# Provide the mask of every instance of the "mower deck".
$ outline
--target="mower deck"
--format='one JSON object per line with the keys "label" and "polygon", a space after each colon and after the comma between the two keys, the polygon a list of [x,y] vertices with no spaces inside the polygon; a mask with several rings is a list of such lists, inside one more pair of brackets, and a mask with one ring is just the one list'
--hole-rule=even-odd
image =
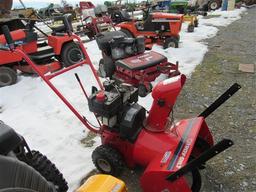
{"label": "mower deck", "polygon": [[116,61],[116,65],[122,68],[130,70],[144,70],[150,67],[152,67],[157,65],[160,63],[167,62],[167,58],[164,56],[156,52],[152,51],[150,52],[145,53],[138,55],[137,55],[123,59]]}

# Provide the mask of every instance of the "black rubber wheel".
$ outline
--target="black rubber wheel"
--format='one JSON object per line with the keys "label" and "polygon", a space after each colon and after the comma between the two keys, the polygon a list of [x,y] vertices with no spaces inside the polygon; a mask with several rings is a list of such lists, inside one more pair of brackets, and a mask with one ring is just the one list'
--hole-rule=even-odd
{"label": "black rubber wheel", "polygon": [[221,1],[219,0],[210,0],[208,4],[208,10],[214,10],[212,11],[219,9],[221,6]]}
{"label": "black rubber wheel", "polygon": [[63,62],[63,66],[66,67],[68,67],[81,61],[84,57],[84,56],[81,49],[80,49],[79,45],[74,42],[68,42],[62,47],[61,54],[61,61]]}
{"label": "black rubber wheel", "polygon": [[22,161],[26,163],[30,166],[34,168],[36,170],[48,181],[54,184],[57,191],[60,192],[66,192],[68,189],[68,185],[62,174],[50,160],[45,156],[38,151],[34,151],[33,149],[32,153],[32,157],[28,157],[30,156],[26,155],[26,159],[24,159],[18,158]]}
{"label": "black rubber wheel", "polygon": [[149,83],[149,89],[147,89],[147,87],[143,84],[139,84],[138,89],[138,95],[141,97],[145,97],[146,96],[152,91],[153,87],[151,83]]}
{"label": "black rubber wheel", "polygon": [[191,171],[185,174],[184,177],[185,177],[187,181],[189,186],[190,186],[192,192],[199,192],[201,188],[202,184],[202,181],[200,173],[198,169],[196,168]]}
{"label": "black rubber wheel", "polygon": [[97,169],[101,172],[105,174],[109,174],[115,176],[119,176],[123,170],[124,168],[124,163],[121,154],[116,150],[110,146],[106,145],[103,145],[99,146],[93,151],[92,156],[92,160]]}
{"label": "black rubber wheel", "polygon": [[148,93],[148,91],[145,85],[141,84],[138,86],[138,95],[141,97],[146,97]]}
{"label": "black rubber wheel", "polygon": [[191,24],[189,24],[187,30],[189,33],[194,32],[194,28],[195,26]]}
{"label": "black rubber wheel", "polygon": [[8,67],[0,67],[0,87],[8,86],[16,83],[17,81],[17,74],[16,70],[13,69]]}
{"label": "black rubber wheel", "polygon": [[127,35],[127,37],[132,38],[135,36],[128,30],[124,29],[121,29],[119,30]]}
{"label": "black rubber wheel", "polygon": [[199,22],[197,18],[194,22],[194,27],[198,27],[199,26]]}
{"label": "black rubber wheel", "polygon": [[177,38],[173,37],[168,37],[170,38],[166,38],[164,42],[163,48],[166,49],[170,47],[177,48],[178,48],[179,42],[179,40]]}

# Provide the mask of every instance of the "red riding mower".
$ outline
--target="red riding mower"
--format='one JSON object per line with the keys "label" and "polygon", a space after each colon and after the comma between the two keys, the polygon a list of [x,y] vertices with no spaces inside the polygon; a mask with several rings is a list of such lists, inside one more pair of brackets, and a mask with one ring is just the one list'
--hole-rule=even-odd
{"label": "red riding mower", "polygon": [[[233,145],[232,141],[228,139],[224,139],[214,145],[213,138],[205,119],[207,117],[226,101],[241,88],[237,83],[233,85],[204,111],[197,117],[189,119],[184,119],[174,123],[173,116],[173,108],[186,79],[185,75],[181,75],[174,78],[165,80],[157,84],[152,91],[153,103],[147,117],[145,108],[138,104],[138,89],[126,84],[117,85],[114,80],[107,81],[102,85],[84,48],[82,43],[79,44],[98,83],[101,90],[93,87],[92,94],[88,97],[82,83],[79,78],[78,74],[75,74],[79,84],[84,94],[88,100],[89,108],[96,116],[100,127],[95,127],[70,104],[67,100],[50,81],[50,79],[60,74],[58,72],[52,75],[45,76],[27,55],[25,52],[14,47],[8,28],[3,29],[8,44],[9,50],[23,57],[27,62],[42,78],[57,95],[88,129],[101,135],[102,145],[96,148],[92,155],[92,158],[95,165],[101,172],[109,174],[117,175],[121,173],[123,166],[127,165],[129,168],[133,168],[137,165],[144,167],[145,171],[141,177],[141,186],[144,192],[150,192],[168,191],[179,192],[196,192],[200,190],[201,184],[201,180],[199,169],[203,169],[207,161],[216,155]],[[66,71],[79,65],[86,62],[84,61],[79,64],[69,67]]]}
{"label": "red riding mower", "polygon": [[165,74],[169,77],[179,75],[178,64],[173,64],[168,62],[166,57],[158,53],[153,51],[145,52],[145,48],[144,37],[140,36],[136,38],[130,38],[124,33],[120,31],[109,32],[101,33],[96,36],[96,40],[99,48],[102,52],[103,58],[100,60],[98,73],[102,77],[109,77],[118,81],[121,83],[127,83],[132,85],[138,88],[140,97],[145,97],[152,89],[151,82],[155,80],[160,74]]}
{"label": "red riding mower", "polygon": [[169,47],[173,47],[178,48],[180,36],[179,38],[179,32],[180,32],[183,20],[183,15],[177,14],[163,13],[157,12],[159,13],[149,13],[145,19],[144,22],[135,20],[124,22],[117,24],[116,27],[120,27],[122,31],[128,35],[128,37],[132,37],[143,36],[145,37],[146,48],[151,49],[154,43],[156,43],[163,46],[164,50],[165,49]]}
{"label": "red riding mower", "polygon": [[[10,32],[14,42],[15,46],[17,46],[17,49],[23,50],[38,66],[39,70],[43,73],[53,72],[58,70],[64,67],[70,66],[82,60],[82,52],[79,47],[74,41],[74,39],[71,35],[72,30],[67,17],[62,17],[64,25],[57,28],[53,28],[53,32],[50,36],[46,34],[34,25],[35,21],[30,21],[28,24],[26,29],[21,29]],[[33,69],[25,62],[21,56],[14,54],[10,51],[4,51],[0,50],[0,87],[11,85],[16,83],[17,77],[17,69],[23,72],[28,73],[34,73]],[[34,29],[35,28],[44,34],[47,38],[47,40],[41,43],[38,42],[38,36]],[[6,41],[4,35],[0,35],[0,42],[1,46],[6,46]]]}

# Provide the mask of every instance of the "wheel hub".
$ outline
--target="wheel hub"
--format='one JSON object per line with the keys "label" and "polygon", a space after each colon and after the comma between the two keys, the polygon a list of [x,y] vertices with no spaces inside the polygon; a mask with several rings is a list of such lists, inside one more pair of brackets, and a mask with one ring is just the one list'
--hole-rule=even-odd
{"label": "wheel hub", "polygon": [[170,42],[168,45],[168,47],[175,47],[175,42]]}
{"label": "wheel hub", "polygon": [[210,6],[212,10],[217,9],[217,5],[218,6],[216,2],[211,3],[211,6]]}
{"label": "wheel hub", "polygon": [[0,74],[0,86],[5,86],[10,84],[12,80],[10,79],[12,79],[10,75],[8,74]]}
{"label": "wheel hub", "polygon": [[104,159],[98,159],[97,162],[99,166],[103,171],[107,173],[110,172],[111,172],[111,166],[108,161],[107,161]]}
{"label": "wheel hub", "polygon": [[70,51],[69,55],[69,59],[74,63],[80,62],[82,59],[82,54],[80,50],[78,49],[74,49]]}

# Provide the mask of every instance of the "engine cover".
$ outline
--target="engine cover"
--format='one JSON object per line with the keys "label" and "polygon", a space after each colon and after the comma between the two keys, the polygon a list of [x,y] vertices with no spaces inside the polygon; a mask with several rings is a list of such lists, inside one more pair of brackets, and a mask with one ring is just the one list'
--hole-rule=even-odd
{"label": "engine cover", "polygon": [[146,112],[144,108],[140,105],[138,103],[134,103],[134,104],[125,107],[120,122],[120,136],[125,139],[127,139],[132,142],[135,141],[139,133],[143,126],[143,122],[146,116]]}

